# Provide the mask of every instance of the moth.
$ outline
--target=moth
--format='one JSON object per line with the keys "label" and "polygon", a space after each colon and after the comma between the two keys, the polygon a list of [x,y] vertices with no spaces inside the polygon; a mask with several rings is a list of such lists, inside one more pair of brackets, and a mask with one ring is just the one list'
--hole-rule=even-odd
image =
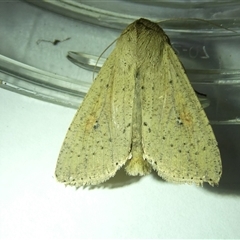
{"label": "moth", "polygon": [[166,181],[178,183],[194,183],[201,186],[205,181],[213,186],[218,184],[222,173],[222,167],[220,154],[214,134],[203,109],[186,75],[182,65],[171,46],[169,38],[157,23],[142,18],[135,21],[124,30],[116,42],[116,46],[104,64],[77,112],[68,130],[59,155],[55,172],[57,180],[66,184],[78,187],[86,185],[97,185],[113,177],[120,168],[124,167],[127,174],[134,176],[148,174],[153,170]]}

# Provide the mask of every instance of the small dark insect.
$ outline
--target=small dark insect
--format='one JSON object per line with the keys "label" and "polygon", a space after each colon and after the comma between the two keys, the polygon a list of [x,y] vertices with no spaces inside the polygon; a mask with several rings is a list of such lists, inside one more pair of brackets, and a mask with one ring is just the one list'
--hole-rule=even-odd
{"label": "small dark insect", "polygon": [[40,44],[42,42],[49,42],[53,44],[54,46],[61,42],[62,42],[72,39],[69,37],[63,40],[60,40],[56,39],[53,41],[41,39],[40,39],[35,43]]}

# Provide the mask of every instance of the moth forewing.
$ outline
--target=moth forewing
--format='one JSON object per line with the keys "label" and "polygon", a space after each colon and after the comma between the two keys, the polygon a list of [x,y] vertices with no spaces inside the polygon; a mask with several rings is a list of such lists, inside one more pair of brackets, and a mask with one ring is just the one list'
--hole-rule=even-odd
{"label": "moth forewing", "polygon": [[[155,95],[152,91],[152,101],[142,105],[145,110],[143,112],[143,134],[144,156],[152,165],[155,170],[166,180],[172,182],[178,182],[195,183],[200,186],[203,182],[207,182],[211,185],[217,185],[220,179],[222,171],[221,160],[219,151],[216,140],[208,120],[194,91],[191,86],[182,66],[170,45],[165,43],[163,54],[163,62],[159,65],[156,71],[163,77],[164,81],[160,81],[154,85],[154,89]],[[149,65],[145,74],[150,75],[153,70]],[[143,91],[144,99],[147,97]]]}
{"label": "moth forewing", "polygon": [[[75,116],[68,131],[61,149],[59,156],[55,173],[58,180],[69,185],[81,186],[84,185],[94,185],[105,181],[115,175],[116,171],[126,162],[130,154],[132,130],[132,111],[134,88],[134,82],[129,81],[133,71],[124,63],[130,59],[134,61],[130,55],[126,53],[125,47],[120,42],[105,63],[91,87]],[[123,55],[120,59],[117,57],[118,51],[122,51]]]}

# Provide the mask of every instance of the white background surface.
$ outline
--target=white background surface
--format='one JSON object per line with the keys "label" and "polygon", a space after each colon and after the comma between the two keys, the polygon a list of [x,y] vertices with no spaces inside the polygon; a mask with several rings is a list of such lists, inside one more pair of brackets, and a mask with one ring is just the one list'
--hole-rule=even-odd
{"label": "white background surface", "polygon": [[[240,230],[239,226],[240,216],[239,181],[223,176],[223,184],[216,188],[205,186],[203,188],[189,185],[178,185],[167,183],[154,175],[138,178],[130,178],[120,174],[111,181],[117,186],[112,188],[109,183],[100,188],[92,189],[76,189],[72,187],[65,187],[54,179],[54,171],[57,158],[65,134],[75,112],[74,110],[54,105],[13,93],[0,89],[0,173],[0,239],[68,239],[91,238],[127,238],[236,238],[240,238]],[[239,173],[239,166],[232,175]],[[223,158],[223,166],[227,159]],[[224,169],[227,174],[228,169]]]}
{"label": "white background surface", "polygon": [[[75,113],[75,110],[43,102],[0,89],[0,239],[69,239],[92,238],[226,238],[240,238],[240,146],[240,126],[213,126],[219,144],[223,163],[223,174],[219,187],[213,188],[207,185],[200,187],[188,185],[177,185],[164,182],[154,174],[142,178],[126,177],[122,171],[114,178],[100,187],[92,189],[76,189],[72,187],[65,187],[54,179],[54,171],[59,151],[67,129]],[[56,58],[51,66],[41,66],[47,53],[42,46],[38,50],[33,57],[29,57],[31,46],[26,44],[22,49],[22,53],[18,57],[28,63],[41,59],[39,67],[52,70],[64,75],[67,69],[75,75],[79,75],[79,70],[67,61],[56,64],[57,60],[65,58],[64,54],[49,52],[50,55]],[[25,36],[26,26],[37,32],[35,26],[30,20],[20,28],[9,14],[8,29],[16,28],[13,32],[12,43],[16,49],[21,45],[18,36],[28,39],[32,36]],[[38,38],[63,39],[67,36],[74,36],[74,31],[69,33],[66,29],[62,28],[63,35],[45,36],[42,28],[42,36],[35,37],[31,42],[33,46]],[[47,27],[49,22],[43,19],[48,15],[41,15],[38,9],[27,5],[20,5],[32,9],[27,16],[29,20],[29,14],[40,16],[39,20],[42,25]],[[75,39],[64,44],[79,48],[74,41],[79,41]],[[4,41],[6,53],[9,49],[9,41]],[[18,15],[19,20],[23,18],[21,10]],[[87,40],[92,35],[90,31],[88,35],[84,35]],[[104,47],[97,49],[100,53]],[[15,10],[21,7],[15,5]],[[109,35],[105,37],[110,42]],[[12,48],[12,55],[16,52]],[[78,35],[80,40],[82,32]],[[13,4],[7,8],[13,8]],[[4,35],[0,36],[4,39]]]}

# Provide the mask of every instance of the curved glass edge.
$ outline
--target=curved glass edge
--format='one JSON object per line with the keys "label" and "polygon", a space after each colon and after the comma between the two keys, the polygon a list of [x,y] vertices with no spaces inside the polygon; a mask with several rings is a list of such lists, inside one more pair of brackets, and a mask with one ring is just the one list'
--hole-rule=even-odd
{"label": "curved glass edge", "polygon": [[[4,56],[0,55],[0,87],[8,90],[45,101],[56,104],[73,108],[78,108],[89,88],[90,84],[85,82],[67,78],[44,71],[8,58]],[[214,70],[213,72],[207,71],[203,72],[195,71],[187,71],[188,75],[194,75],[190,78],[196,80],[191,83],[195,86],[204,84],[217,86],[234,85],[240,86],[240,75],[239,71],[231,71],[229,72],[225,71],[217,72]],[[79,66],[83,66],[87,69],[92,70],[95,68],[98,57],[87,54],[69,52],[69,56],[71,57],[71,61]],[[227,125],[240,124],[240,117],[225,119],[215,119],[210,117],[210,124]],[[205,98],[200,98],[201,103],[206,106],[210,102]],[[105,59],[100,59],[97,66],[99,70]],[[208,82],[203,81],[206,77],[207,75]],[[209,76],[213,76],[212,77],[209,82]]]}
{"label": "curved glass edge", "polygon": [[[214,32],[215,34],[220,33],[226,28],[230,29],[233,31],[238,31],[239,29],[240,18],[238,17],[240,13],[239,5],[239,1],[225,1],[221,2],[217,1],[209,1],[205,2],[197,1],[190,2],[172,1],[115,1],[110,4],[105,4],[101,1],[62,0],[55,1],[47,0],[40,0],[36,1],[30,0],[25,0],[25,1],[38,6],[60,14],[69,17],[94,24],[107,27],[109,28],[122,29],[137,19],[144,17],[156,22],[163,22],[162,25],[166,32],[188,32],[205,33]],[[207,24],[201,21],[201,19],[204,19],[209,23]],[[185,24],[184,21],[179,21],[179,19],[187,20]],[[195,19],[196,15],[200,19]],[[121,12],[117,12],[120,8]],[[173,15],[175,19],[171,19]],[[188,10],[191,6],[191,11]],[[225,14],[219,14],[223,12]]]}
{"label": "curved glass edge", "polygon": [[[204,83],[211,84],[229,84],[230,79],[232,78],[232,84],[240,84],[240,70],[235,69],[231,70],[223,69],[219,70],[213,69],[203,69],[205,70],[197,69],[199,70],[193,69],[188,69],[186,70],[188,74],[199,74],[199,77],[195,76],[193,81],[190,81],[194,84],[206,84]],[[69,51],[67,57],[71,62],[80,67],[90,71],[99,71],[103,65],[106,60],[106,58],[102,57],[100,58],[97,56],[81,52],[79,52]],[[208,78],[203,77],[202,75],[212,75],[212,77]],[[228,76],[228,80],[222,80],[223,76]],[[221,80],[218,75],[222,75]]]}
{"label": "curved glass edge", "polygon": [[130,0],[128,1],[136,2],[140,2],[144,4],[159,5],[164,6],[174,7],[179,6],[183,8],[189,8],[189,6],[194,7],[203,7],[205,8],[218,6],[222,4],[227,5],[237,4],[236,3],[238,2],[235,0],[220,0],[222,1],[216,0],[210,0],[212,1],[206,0],[194,0],[190,1],[184,0],[162,0],[140,0],[142,1],[136,0]]}
{"label": "curved glass edge", "polygon": [[79,81],[74,79],[68,78],[44,71],[1,55],[0,56],[0,87],[11,91],[42,100],[56,104],[73,108],[78,108],[81,102],[89,88],[90,84],[83,81]]}

